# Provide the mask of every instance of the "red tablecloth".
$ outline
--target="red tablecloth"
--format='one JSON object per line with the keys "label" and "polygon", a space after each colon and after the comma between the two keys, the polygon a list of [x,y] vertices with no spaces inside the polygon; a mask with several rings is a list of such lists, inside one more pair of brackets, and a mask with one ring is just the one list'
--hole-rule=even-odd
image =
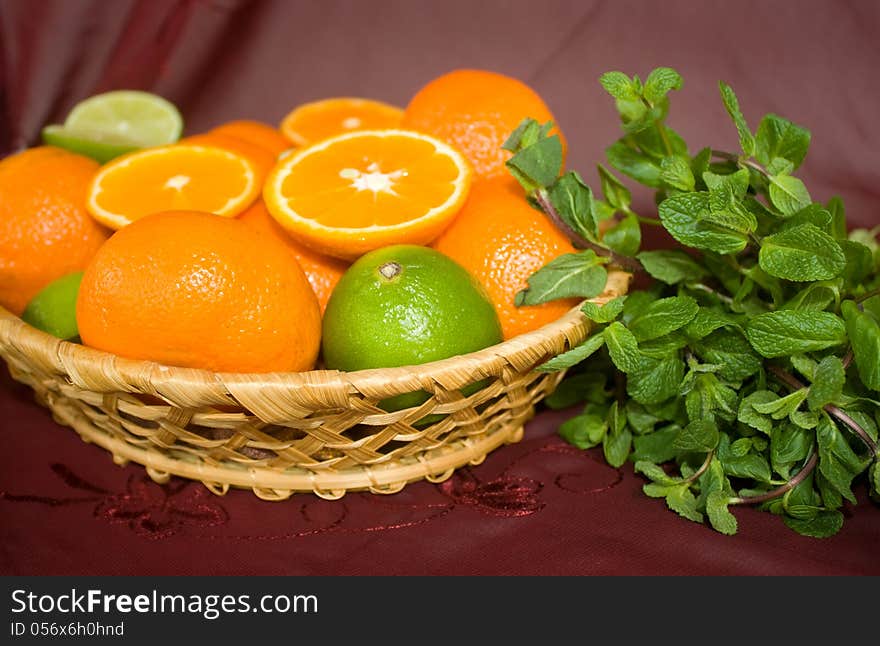
{"label": "red tablecloth", "polygon": [[[817,200],[842,194],[854,223],[878,225],[877,113],[880,93],[876,78],[880,5],[869,0],[783,3],[670,0],[663,2],[386,1],[256,2],[230,0],[80,2],[7,0],[0,4],[0,155],[35,141],[41,124],[60,120],[73,103],[94,92],[123,86],[157,90],[181,106],[191,133],[235,117],[277,122],[290,107],[307,100],[336,95],[362,95],[401,104],[426,80],[455,67],[485,67],[517,76],[536,88],[550,104],[570,141],[570,164],[593,181],[592,167],[619,132],[612,107],[595,79],[611,68],[644,75],[655,65],[671,65],[684,73],[686,88],[674,96],[671,122],[693,145],[736,146],[736,135],[717,98],[717,79],[732,83],[753,128],[763,112],[777,111],[813,130],[813,149],[801,174]],[[660,501],[645,498],[629,465],[617,471],[603,464],[598,454],[570,449],[554,433],[566,413],[543,412],[529,424],[523,442],[496,450],[482,466],[461,470],[444,485],[418,483],[389,498],[353,493],[334,503],[303,494],[283,503],[267,503],[239,490],[217,498],[198,484],[176,479],[164,487],[153,483],[139,466],[116,467],[102,449],[82,443],[73,431],[59,426],[0,368],[0,574],[879,574],[880,511],[859,487],[859,506],[847,507],[844,529],[830,540],[807,539],[790,532],[774,515],[738,508],[739,535],[727,538],[676,516]],[[650,194],[641,192],[638,201],[649,206]]]}

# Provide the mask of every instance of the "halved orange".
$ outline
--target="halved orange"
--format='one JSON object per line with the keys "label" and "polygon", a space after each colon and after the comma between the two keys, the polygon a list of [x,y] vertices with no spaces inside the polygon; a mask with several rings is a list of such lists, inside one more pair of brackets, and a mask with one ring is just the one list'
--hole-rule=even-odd
{"label": "halved orange", "polygon": [[148,214],[170,210],[190,210],[210,212],[224,217],[234,217],[248,207],[260,193],[259,170],[255,163],[242,155],[215,147],[179,144],[142,150],[118,158],[102,167],[90,184],[86,209],[100,222],[113,229],[118,229]]}
{"label": "halved orange", "polygon": [[298,240],[315,250],[332,256],[350,260],[379,247],[397,243],[428,244],[444,230],[464,204],[470,187],[472,171],[461,153],[439,140],[417,132],[390,129],[361,131],[336,136],[295,152],[277,164],[266,180],[263,197],[270,214]]}
{"label": "halved orange", "polygon": [[276,158],[292,146],[279,130],[263,122],[252,120],[234,120],[220,125],[212,129],[211,132],[228,136],[235,137],[260,146],[273,154]]}
{"label": "halved orange", "polygon": [[285,116],[280,125],[281,132],[296,146],[305,146],[339,134],[360,130],[399,128],[403,117],[403,110],[395,106],[369,99],[349,97],[340,97],[321,100],[300,105]]}
{"label": "halved orange", "polygon": [[233,152],[247,158],[255,164],[258,169],[257,183],[261,186],[267,175],[277,161],[277,156],[260,145],[229,135],[213,131],[192,135],[180,140],[178,144],[183,144],[214,147]]}

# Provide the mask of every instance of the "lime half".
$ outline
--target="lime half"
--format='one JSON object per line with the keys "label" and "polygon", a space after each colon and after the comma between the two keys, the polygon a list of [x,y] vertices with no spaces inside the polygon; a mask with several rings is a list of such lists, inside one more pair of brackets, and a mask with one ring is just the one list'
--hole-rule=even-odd
{"label": "lime half", "polygon": [[65,149],[72,152],[89,157],[101,163],[105,163],[121,155],[141,148],[141,146],[134,144],[111,133],[70,130],[60,125],[50,125],[43,128],[42,135],[44,143]]}
{"label": "lime half", "polygon": [[72,339],[78,336],[78,328],[76,318],[76,303],[83,272],[76,272],[55,280],[41,290],[28,304],[22,316],[23,320],[34,327],[61,339]]}
{"label": "lime half", "polygon": [[184,124],[180,113],[174,105],[162,97],[148,92],[128,90],[119,90],[93,96],[77,104],[69,114],[64,124],[65,130],[87,133],[103,133],[108,136],[113,136],[139,147],[166,145],[178,141]]}

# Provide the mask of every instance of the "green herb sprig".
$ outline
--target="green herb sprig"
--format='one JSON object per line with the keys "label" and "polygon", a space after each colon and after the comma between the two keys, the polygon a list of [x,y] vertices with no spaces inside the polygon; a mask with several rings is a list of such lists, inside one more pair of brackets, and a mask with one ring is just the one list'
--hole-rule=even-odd
{"label": "green herb sprig", "polygon": [[[591,335],[581,344],[547,361],[539,370],[570,372],[546,403],[556,409],[584,402],[583,412],[563,423],[559,431],[568,442],[585,449],[601,445],[607,463],[618,468],[629,460],[648,481],[642,489],[690,521],[707,522],[720,533],[735,534],[738,524],[729,507],[749,503],[778,515],[791,529],[814,538],[834,535],[842,525],[844,500],[854,504],[853,482],[867,475],[871,496],[880,499],[880,463],[877,458],[880,413],[880,228],[848,230],[842,200],[815,203],[804,183],[793,174],[803,162],[811,140],[809,130],[769,113],[752,133],[731,87],[719,83],[722,102],[738,133],[741,150],[735,153],[704,147],[692,154],[682,137],[667,125],[670,92],[682,88],[682,77],[671,68],[657,68],[643,81],[616,71],[602,75],[600,82],[615,101],[625,134],[605,151],[610,167],[656,192],[657,218],[634,212],[631,191],[606,166],[598,165],[601,200],[575,171],[562,172],[562,146],[550,125],[525,119],[503,146],[514,154],[506,164],[531,201],[566,233],[579,251],[558,257],[530,277],[516,304],[536,304],[564,297],[593,298],[603,290],[609,266],[649,275],[653,284],[600,306],[586,301],[581,310],[592,322]],[[682,248],[640,251],[642,225],[663,226]]]}

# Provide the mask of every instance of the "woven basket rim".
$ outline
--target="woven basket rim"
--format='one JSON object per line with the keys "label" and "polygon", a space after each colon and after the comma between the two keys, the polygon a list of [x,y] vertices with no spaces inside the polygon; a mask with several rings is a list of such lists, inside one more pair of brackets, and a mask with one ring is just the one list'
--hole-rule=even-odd
{"label": "woven basket rim", "polygon": [[[171,384],[215,385],[225,390],[225,384],[250,384],[265,388],[297,389],[318,386],[322,389],[341,389],[347,392],[381,389],[391,395],[408,392],[418,388],[418,382],[429,376],[460,386],[473,381],[475,376],[484,377],[498,373],[498,368],[502,363],[533,365],[542,358],[544,347],[551,347],[561,336],[568,338],[571,331],[588,323],[578,304],[558,319],[540,328],[475,352],[423,364],[346,372],[326,369],[297,372],[237,373],[162,365],[154,361],[130,359],[54,337],[29,325],[0,305],[0,346],[11,345],[27,349],[30,359],[36,358],[59,373],[73,377],[93,371],[98,364],[108,381],[103,388],[90,379],[87,387],[94,392],[119,392],[121,384],[126,392],[155,392],[146,385]],[[604,292],[588,301],[603,303],[627,292],[632,275],[620,270],[610,270]]]}

